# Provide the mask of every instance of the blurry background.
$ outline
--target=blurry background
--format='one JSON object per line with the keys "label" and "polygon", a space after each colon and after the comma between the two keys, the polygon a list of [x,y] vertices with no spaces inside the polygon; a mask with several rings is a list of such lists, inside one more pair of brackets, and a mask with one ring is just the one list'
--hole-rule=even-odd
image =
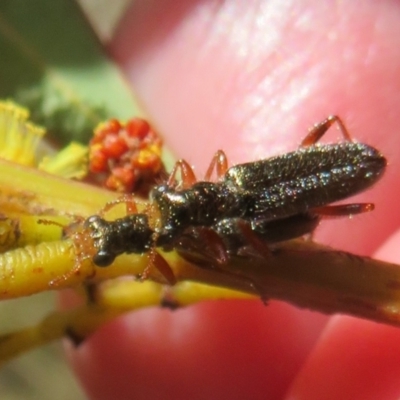
{"label": "blurry background", "polygon": [[[0,398],[10,400],[25,399],[56,400],[78,400],[86,398],[76,379],[65,361],[61,343],[58,342],[35,350],[23,355],[12,361],[0,370]],[[4,333],[13,331],[37,323],[51,311],[55,308],[56,298],[56,293],[43,293],[32,297],[0,302],[0,332]],[[90,26],[86,27],[91,34],[96,34],[101,43],[106,44],[111,40],[115,27],[132,0],[115,0],[111,2],[107,0],[77,0],[81,9],[76,8],[75,14],[83,12]],[[7,27],[10,20],[9,16],[15,17],[19,12],[22,20],[27,17],[35,18],[30,8],[33,3],[39,7],[57,6],[64,6],[65,0],[43,0],[32,2],[25,0],[11,0],[0,3],[0,43],[8,40],[3,36],[5,31],[1,26]],[[8,85],[10,79],[7,67],[15,68],[7,64],[8,59],[3,56],[3,60],[0,60],[0,91]],[[59,38],[55,34],[54,46],[59,46]],[[0,98],[11,97],[9,93],[0,93]],[[77,15],[77,19],[82,19],[82,15]],[[24,16],[24,9],[25,4],[27,8]],[[68,25],[68,18],[63,22]],[[65,15],[60,16],[64,19]]]}
{"label": "blurry background", "polygon": [[[78,400],[86,398],[83,392],[67,364],[63,354],[61,342],[57,342],[29,352],[11,361],[0,370],[0,398],[10,400],[28,400],[32,399],[51,400]],[[1,333],[13,331],[23,327],[33,325],[39,321],[55,307],[55,293],[42,293],[32,297],[0,302],[0,309]]]}

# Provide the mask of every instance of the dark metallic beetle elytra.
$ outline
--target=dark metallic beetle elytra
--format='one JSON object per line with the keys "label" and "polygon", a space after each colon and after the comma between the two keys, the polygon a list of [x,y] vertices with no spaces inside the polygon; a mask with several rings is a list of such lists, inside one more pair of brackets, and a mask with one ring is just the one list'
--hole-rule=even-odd
{"label": "dark metallic beetle elytra", "polygon": [[325,145],[306,147],[290,153],[264,160],[234,166],[227,170],[219,182],[197,182],[188,189],[178,190],[167,185],[160,185],[154,188],[151,193],[152,199],[157,205],[161,213],[160,244],[172,243],[188,226],[213,226],[223,219],[240,218],[250,221],[254,227],[273,221],[312,211],[361,192],[375,183],[381,177],[386,165],[386,159],[375,149],[363,143],[344,142],[339,144]]}

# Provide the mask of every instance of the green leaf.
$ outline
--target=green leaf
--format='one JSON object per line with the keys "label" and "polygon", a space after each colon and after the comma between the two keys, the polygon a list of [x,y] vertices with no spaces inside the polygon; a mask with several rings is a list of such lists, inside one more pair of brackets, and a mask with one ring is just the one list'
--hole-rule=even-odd
{"label": "green leaf", "polygon": [[124,119],[140,114],[139,109],[119,70],[106,56],[103,49],[89,26],[77,4],[70,0],[37,0],[33,1],[19,0],[2,0],[0,6],[0,97],[13,99],[31,110],[33,121],[43,125],[52,133],[64,141],[77,140],[86,142],[91,135],[93,127],[106,118],[114,117]]}

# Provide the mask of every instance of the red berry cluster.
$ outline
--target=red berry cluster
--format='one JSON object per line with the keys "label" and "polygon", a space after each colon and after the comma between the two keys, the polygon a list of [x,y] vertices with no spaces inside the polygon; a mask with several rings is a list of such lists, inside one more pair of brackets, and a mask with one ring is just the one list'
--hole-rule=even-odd
{"label": "red berry cluster", "polygon": [[162,140],[150,126],[148,122],[139,118],[132,118],[126,122],[122,122],[114,119],[99,124],[94,131],[94,135],[89,145],[89,168],[91,173],[98,174],[104,174],[104,186],[112,190],[123,192],[130,192],[137,191],[142,184],[152,184],[160,175],[164,168],[161,158],[162,148]]}

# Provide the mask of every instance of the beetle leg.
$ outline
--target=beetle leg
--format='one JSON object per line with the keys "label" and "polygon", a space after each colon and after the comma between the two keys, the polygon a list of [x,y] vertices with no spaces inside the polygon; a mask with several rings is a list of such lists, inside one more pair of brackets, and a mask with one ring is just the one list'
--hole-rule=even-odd
{"label": "beetle leg", "polygon": [[[354,215],[374,210],[374,203],[355,203],[353,204],[349,204],[329,206],[321,207],[312,209],[312,212],[320,217],[324,218],[345,217],[350,217]],[[313,240],[315,230],[312,230],[304,237],[308,240]]]}
{"label": "beetle leg", "polygon": [[252,248],[259,254],[266,259],[270,257],[271,253],[266,242],[259,238],[253,230],[250,224],[246,220],[239,219],[237,222],[237,226],[240,231],[245,239]]}
{"label": "beetle leg", "polygon": [[353,141],[345,125],[338,115],[331,115],[321,122],[314,125],[310,130],[308,134],[301,143],[301,147],[307,147],[312,145],[319,141],[322,137],[333,124],[336,123],[345,140],[351,142]]}
{"label": "beetle leg", "polygon": [[242,282],[246,282],[254,290],[258,292],[262,301],[266,304],[268,299],[261,288],[256,281],[251,278],[243,276],[239,273],[224,269],[224,266],[228,261],[229,255],[223,240],[213,229],[201,227],[193,227],[192,229],[188,229],[175,245],[176,250],[180,256],[202,268],[210,269],[234,279],[238,279]]}
{"label": "beetle leg", "polygon": [[328,206],[316,208],[312,208],[312,212],[324,217],[335,217],[350,216],[374,210],[374,203],[355,203],[353,204],[348,204]]}
{"label": "beetle leg", "polygon": [[216,171],[217,181],[218,181],[225,175],[227,170],[228,170],[228,162],[226,154],[221,150],[218,150],[213,157],[213,158],[206,172],[204,180],[209,182],[214,171],[215,170]]}
{"label": "beetle leg", "polygon": [[[175,186],[177,178],[178,172],[180,172],[182,183],[181,182],[182,189],[186,189],[190,188],[193,184],[197,182],[197,179],[194,173],[193,169],[185,160],[181,159],[175,163],[174,167],[169,177],[167,184],[170,186]],[[225,154],[222,150],[218,150],[215,154],[206,172],[204,180],[209,182],[214,171],[216,171],[217,181],[221,179],[225,174],[228,168],[228,163],[227,158]]]}
{"label": "beetle leg", "polygon": [[165,259],[157,252],[154,247],[149,253],[149,261],[147,266],[141,276],[142,281],[143,280],[147,279],[150,273],[151,268],[154,267],[161,273],[166,280],[169,285],[174,285],[176,282],[176,278],[173,271]]}
{"label": "beetle leg", "polygon": [[175,249],[185,258],[197,264],[204,265],[224,265],[228,260],[228,253],[224,242],[220,235],[213,229],[206,227],[190,227],[182,234],[174,245]]}
{"label": "beetle leg", "polygon": [[173,311],[177,309],[181,306],[179,302],[174,293],[174,289],[171,288],[171,286],[165,285],[163,285],[162,292],[162,296],[160,300],[160,303],[161,307],[167,308]]}
{"label": "beetle leg", "polygon": [[186,189],[192,186],[197,180],[192,167],[184,160],[182,159],[176,162],[170,175],[167,182],[167,185],[172,187],[176,186],[176,177],[179,171],[180,172],[181,178],[181,188]]}
{"label": "beetle leg", "polygon": [[198,227],[200,228],[195,228],[200,238],[200,241],[204,241],[204,248],[207,249],[208,254],[220,265],[226,264],[228,260],[227,250],[222,239],[215,230],[205,227]]}

